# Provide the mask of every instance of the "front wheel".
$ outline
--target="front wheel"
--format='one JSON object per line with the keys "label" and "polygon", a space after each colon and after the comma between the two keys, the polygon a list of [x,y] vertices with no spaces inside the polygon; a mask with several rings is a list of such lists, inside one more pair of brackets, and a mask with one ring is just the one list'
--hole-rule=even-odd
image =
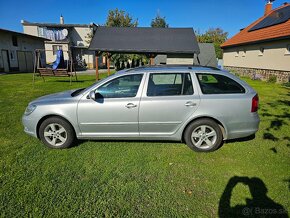
{"label": "front wheel", "polygon": [[71,147],[76,139],[74,130],[72,126],[66,121],[65,120],[58,117],[50,117],[42,122],[39,129],[39,136],[42,142],[46,145],[51,148],[58,148],[58,149]]}
{"label": "front wheel", "polygon": [[185,131],[184,138],[184,139],[186,143],[192,150],[200,152],[208,152],[213,151],[220,147],[222,145],[223,139],[223,135],[221,130],[218,124],[214,121],[210,119],[200,119],[196,121],[195,121],[188,126]]}

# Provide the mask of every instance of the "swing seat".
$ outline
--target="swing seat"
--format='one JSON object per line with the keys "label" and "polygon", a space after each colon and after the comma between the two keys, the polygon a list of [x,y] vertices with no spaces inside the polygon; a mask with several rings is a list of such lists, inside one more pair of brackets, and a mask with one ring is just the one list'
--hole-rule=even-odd
{"label": "swing seat", "polygon": [[[56,64],[57,65],[59,65],[59,60],[60,58],[58,57],[54,64],[55,64],[55,66],[53,65],[50,67],[39,67],[40,63],[40,52],[41,50],[36,50],[35,53],[35,68],[33,76],[33,84],[34,82],[35,75],[38,76],[42,77],[45,82],[44,76],[45,77],[70,77],[70,83],[73,76],[75,76],[77,82],[77,75],[75,69],[74,71],[73,63],[68,61],[61,61],[63,62],[62,66],[63,65],[66,63],[67,68],[57,68]],[[71,60],[71,54],[72,53],[68,52],[69,59]],[[50,51],[48,50],[42,50],[44,51]],[[52,69],[55,68],[57,69]]]}

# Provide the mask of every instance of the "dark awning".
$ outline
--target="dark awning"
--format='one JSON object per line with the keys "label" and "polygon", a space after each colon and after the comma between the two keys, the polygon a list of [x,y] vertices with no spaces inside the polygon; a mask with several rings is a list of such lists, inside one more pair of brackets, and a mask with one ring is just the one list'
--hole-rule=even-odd
{"label": "dark awning", "polygon": [[192,28],[162,28],[140,27],[107,27],[99,26],[96,31],[88,49],[102,52],[121,53],[132,53],[155,54],[199,54],[199,49],[195,34]]}

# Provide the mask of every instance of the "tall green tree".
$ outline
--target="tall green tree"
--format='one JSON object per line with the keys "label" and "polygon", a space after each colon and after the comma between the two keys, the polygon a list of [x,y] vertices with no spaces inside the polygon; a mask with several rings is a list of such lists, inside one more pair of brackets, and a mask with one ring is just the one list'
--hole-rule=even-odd
{"label": "tall green tree", "polygon": [[217,58],[221,59],[223,54],[220,45],[226,41],[228,36],[228,32],[225,32],[223,29],[219,28],[209,28],[206,32],[202,34],[196,33],[198,42],[203,43],[213,43],[214,45],[217,57]]}
{"label": "tall green tree", "polygon": [[165,17],[161,17],[158,13],[157,16],[153,19],[152,19],[151,23],[151,27],[169,28],[167,27],[169,27],[169,25],[166,21]]}
{"label": "tall green tree", "polygon": [[[106,22],[106,26],[111,27],[137,27],[138,25],[138,19],[134,20],[132,16],[129,15],[129,14],[122,10],[120,10],[116,8],[117,9],[111,10],[109,11]],[[118,68],[122,62],[126,62],[129,60],[138,60],[144,62],[148,61],[147,60],[146,56],[142,55],[126,54],[116,54],[112,55],[112,61],[119,66],[116,67]]]}
{"label": "tall green tree", "polygon": [[109,10],[109,11],[106,22],[106,26],[113,27],[137,27],[138,25],[138,20],[133,20],[133,19],[129,14],[122,10],[120,10],[117,8],[113,10]]}

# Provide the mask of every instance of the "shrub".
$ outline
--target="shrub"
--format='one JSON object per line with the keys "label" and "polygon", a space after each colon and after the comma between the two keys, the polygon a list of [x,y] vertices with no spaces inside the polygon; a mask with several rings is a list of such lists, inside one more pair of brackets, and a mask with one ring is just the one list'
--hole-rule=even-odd
{"label": "shrub", "polygon": [[277,77],[274,75],[270,75],[268,81],[270,83],[276,83],[277,81]]}

